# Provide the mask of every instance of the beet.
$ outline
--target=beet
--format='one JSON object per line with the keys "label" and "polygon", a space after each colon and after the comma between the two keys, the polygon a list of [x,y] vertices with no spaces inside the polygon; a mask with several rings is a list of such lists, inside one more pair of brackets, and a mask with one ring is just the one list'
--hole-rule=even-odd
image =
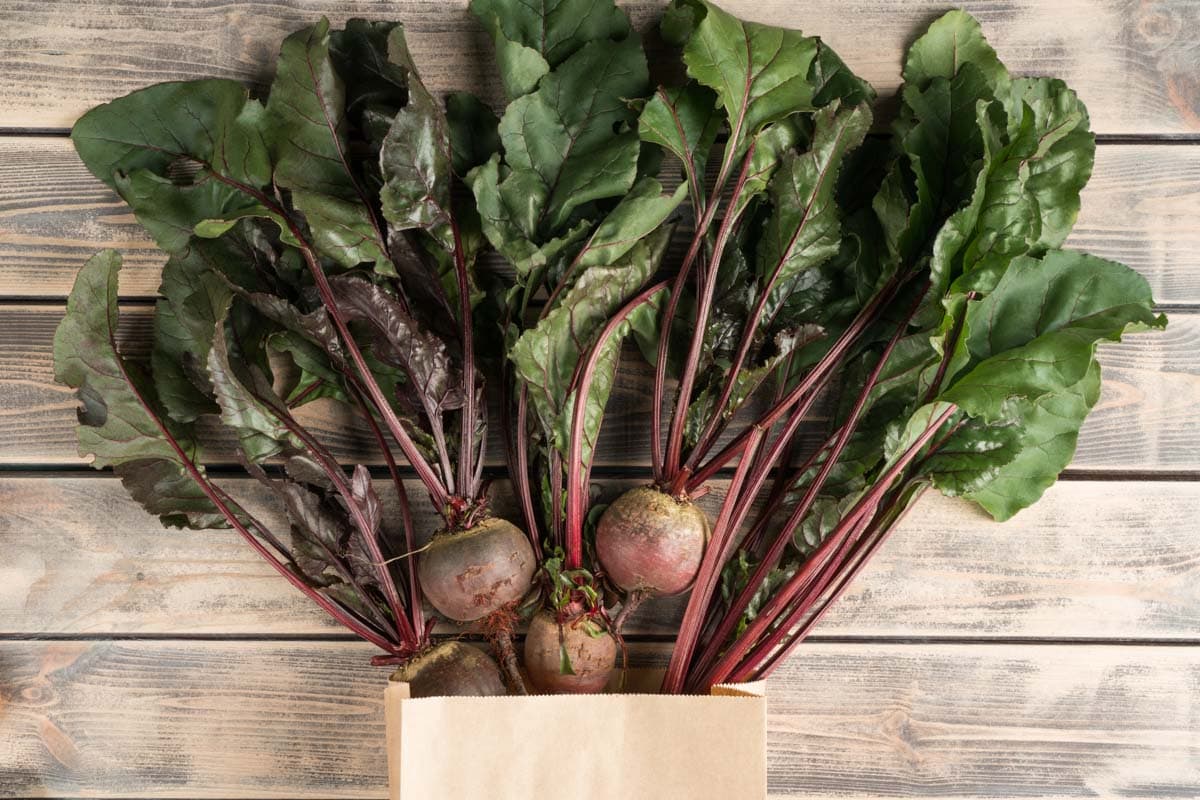
{"label": "beet", "polygon": [[[582,615],[567,618],[560,626],[556,614],[542,609],[532,619],[526,636],[524,652],[525,666],[531,681],[537,689],[545,693],[566,694],[599,693],[606,687],[616,661],[617,645],[615,637],[607,632],[594,637],[590,631],[595,624]],[[562,649],[564,645],[574,674],[563,674],[562,669]]]}
{"label": "beet", "polygon": [[391,680],[406,682],[410,684],[410,696],[414,698],[446,696],[492,696],[508,694],[497,663],[484,652],[472,646],[456,641],[447,641],[433,647],[405,664],[391,676]]}
{"label": "beet", "polygon": [[419,558],[418,565],[419,581],[429,602],[446,618],[461,622],[474,621],[524,597],[530,587],[536,561],[530,542],[523,532],[506,520],[490,518],[464,531],[437,534]]}
{"label": "beet", "polygon": [[626,593],[637,592],[652,595],[673,595],[686,590],[695,580],[709,535],[709,523],[703,511],[689,501],[681,501],[650,487],[638,487],[624,493],[605,509],[598,523],[596,533],[597,555],[608,577]]}

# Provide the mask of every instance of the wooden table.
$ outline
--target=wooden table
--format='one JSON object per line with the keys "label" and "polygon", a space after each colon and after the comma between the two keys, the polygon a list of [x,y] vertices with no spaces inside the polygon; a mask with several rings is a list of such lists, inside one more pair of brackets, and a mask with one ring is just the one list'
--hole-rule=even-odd
{"label": "wooden table", "polygon": [[[959,503],[928,495],[838,607],[769,687],[772,796],[1200,796],[1200,370],[1200,3],[1195,0],[967,0],[1001,55],[1016,72],[1065,76],[1087,102],[1102,145],[1072,245],[1129,263],[1147,277],[1172,318],[1169,332],[1102,349],[1106,388],[1067,474],[1038,506],[999,526]],[[111,475],[91,473],[75,454],[72,396],[52,380],[51,338],[75,273],[87,255],[104,246],[123,250],[124,343],[131,353],[145,347],[161,257],[120,202],[84,171],[64,134],[88,107],[154,81],[225,75],[261,85],[281,37],[321,14],[403,19],[427,82],[437,89],[468,88],[496,98],[489,46],[458,3],[295,0],[228,3],[155,0],[0,0],[0,528],[0,796],[244,798],[383,797],[382,672],[366,665],[368,649],[337,632],[230,534],[167,532],[130,502]],[[885,94],[897,85],[901,47],[945,4],[928,0],[731,0],[725,4],[742,15],[820,33]],[[611,474],[646,461],[647,373],[631,363],[622,375],[600,459]],[[324,405],[307,417],[345,455],[378,460],[336,410]],[[658,3],[632,4],[637,22],[648,25]],[[661,615],[639,631],[662,634]]]}

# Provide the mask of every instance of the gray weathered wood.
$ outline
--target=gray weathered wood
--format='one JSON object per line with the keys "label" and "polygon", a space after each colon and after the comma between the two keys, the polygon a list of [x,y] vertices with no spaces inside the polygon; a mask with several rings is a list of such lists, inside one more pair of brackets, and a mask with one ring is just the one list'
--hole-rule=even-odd
{"label": "gray weathered wood", "polygon": [[[412,0],[401,5],[381,5],[364,0],[334,3],[324,0],[255,5],[195,3],[180,5],[157,0],[60,0],[39,3],[0,1],[0,18],[5,20],[10,40],[0,54],[0,74],[7,76],[0,97],[0,127],[67,127],[87,108],[150,83],[197,77],[229,77],[263,86],[282,37],[326,13],[336,24],[351,16],[400,19],[407,24],[414,57],[434,90],[469,89],[495,100],[499,95],[489,42],[466,12],[466,1]],[[1132,3],[1127,0],[1064,0],[1052,3],[1023,0],[965,0],[960,5],[976,13],[1001,56],[1017,74],[1055,74],[1073,85],[1090,107],[1097,131],[1105,133],[1182,133],[1200,129],[1200,92],[1194,36],[1197,9],[1188,1]],[[799,5],[789,0],[725,0],[723,7],[748,19],[800,28],[825,38],[855,70],[886,95],[896,89],[903,47],[948,4],[935,0],[813,0]],[[640,29],[650,28],[665,3],[641,1],[626,4]]]}
{"label": "gray weathered wood", "polygon": [[[1200,451],[1195,447],[1200,426],[1200,315],[1177,311],[1167,332],[1128,337],[1122,344],[1104,345],[1101,352],[1105,383],[1101,400],[1086,424],[1072,469],[1139,470],[1194,470],[1200,467]],[[6,306],[0,314],[0,464],[79,464],[74,431],[76,406],[69,390],[53,381],[52,339],[63,310],[48,306]],[[653,372],[639,356],[627,354],[618,376],[597,450],[597,465],[633,466],[649,464],[649,413]],[[346,409],[330,401],[319,401],[302,408],[297,415],[341,457],[379,462],[367,431],[352,422]],[[146,353],[151,318],[147,306],[127,309],[122,315],[121,344],[133,356]],[[492,464],[502,464],[503,453],[496,424],[492,426],[490,456]],[[213,458],[232,464],[230,448],[214,448]],[[823,420],[817,414],[810,429],[814,439]]]}
{"label": "gray weathered wood", "polygon": [[[809,644],[796,654],[769,683],[769,770],[772,797],[899,797],[931,793],[944,797],[1195,796],[1200,790],[1200,649],[1096,646]],[[344,643],[173,642],[0,642],[0,671],[5,689],[0,738],[11,757],[0,772],[0,794],[25,797],[380,798],[385,792],[381,699],[386,672],[366,665],[369,647]],[[663,657],[661,650],[639,653],[639,659]]]}
{"label": "gray weathered wood", "polygon": [[[806,644],[771,682],[771,797],[1200,797],[1200,482],[1200,316],[1179,312],[1168,332],[1104,347],[1105,392],[1081,439],[1074,475],[1162,471],[1187,481],[1064,481],[1010,523],[996,526],[961,503],[929,494],[820,626],[818,636],[843,638]],[[380,701],[385,672],[366,665],[371,647],[343,641],[278,641],[278,637],[331,635],[338,630],[227,532],[166,532],[131,502],[110,475],[26,471],[0,475],[0,635],[19,638],[0,642],[0,797],[316,798],[385,796]],[[0,0],[0,129],[67,128],[86,108],[155,81],[217,75],[265,86],[279,40],[325,12],[337,23],[354,14],[405,20],[417,60],[434,90],[466,89],[499,100],[490,45],[458,0],[172,3],[165,0]],[[124,297],[153,296],[163,259],[119,201],[84,171],[64,137],[0,136],[0,297],[19,301],[0,304],[0,465],[76,465],[72,397],[52,380],[50,343],[61,305],[19,305],[20,298],[62,300],[85,257],[107,245],[125,253]],[[1195,136],[1200,130],[1200,5],[1186,0],[963,0],[1014,72],[1062,76],[1080,92],[1100,134]],[[1128,263],[1148,277],[1160,303],[1200,305],[1200,146],[1103,144],[1071,245]],[[821,34],[886,96],[897,86],[902,45],[948,4],[927,0],[726,0],[721,4],[743,16]],[[647,462],[649,375],[641,363],[627,362],[615,391],[598,461],[632,476]],[[344,458],[377,461],[364,433],[329,405],[304,411],[304,419]],[[669,634],[679,601],[649,607],[630,631]],[[150,317],[134,303],[121,330],[131,352],[145,352]],[[638,0],[628,6],[644,30],[666,0]],[[105,636],[187,637],[200,634],[226,641],[109,641]],[[661,662],[665,648],[639,645],[635,658]],[[512,510],[502,482],[496,490],[499,511]],[[417,518],[432,528],[432,512],[421,498]],[[651,37],[652,59],[662,64],[665,49]]]}
{"label": "gray weathered wood", "polygon": [[[67,139],[56,137],[0,137],[0,297],[66,297],[80,266],[93,252],[109,246],[121,250],[124,260],[121,281],[122,296],[144,298],[156,294],[163,257],[118,197],[87,173]],[[1200,235],[1193,221],[1200,215],[1200,147],[1111,145],[1099,147],[1094,175],[1083,197],[1083,209],[1068,246],[1127,263],[1148,278],[1160,303],[1200,304]]]}
{"label": "gray weathered wood", "polygon": [[[1054,486],[1039,503],[1003,525],[993,523],[971,505],[928,492],[818,628],[817,636],[887,637],[1200,639],[1200,483],[1069,482]],[[129,498],[115,479],[98,477],[0,477],[0,507],[14,510],[0,519],[0,587],[0,634],[311,635],[341,632],[335,623],[277,576],[233,532],[165,530]],[[670,599],[647,604],[633,619],[629,634],[671,634],[682,602]],[[262,491],[249,480],[228,480],[221,483],[261,519],[272,522],[280,517]],[[409,484],[418,528],[427,534],[437,527],[436,517],[414,483]],[[507,485],[500,481],[493,490],[497,513],[514,513]],[[714,482],[714,492],[700,501],[712,514],[725,483]],[[602,500],[614,496],[628,481],[602,481]],[[378,490],[394,521],[392,495],[382,482]]]}

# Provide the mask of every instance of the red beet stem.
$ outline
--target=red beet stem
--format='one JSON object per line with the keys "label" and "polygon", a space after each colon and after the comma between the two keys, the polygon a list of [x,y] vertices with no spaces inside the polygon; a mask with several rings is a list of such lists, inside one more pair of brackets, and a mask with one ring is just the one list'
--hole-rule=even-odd
{"label": "red beet stem", "polygon": [[[677,399],[670,427],[666,456],[665,479],[673,484],[678,479],[683,443],[683,433],[694,384],[699,367],[699,361],[717,281],[716,276],[724,249],[740,217],[740,213],[728,209],[721,222],[707,268],[702,271],[704,278],[703,293],[697,304],[697,317],[693,324],[692,338],[677,392]],[[731,208],[735,207],[748,179],[755,145],[752,141],[743,159],[742,167],[732,193]],[[669,336],[669,329],[663,328],[662,336]]]}
{"label": "red beet stem", "polygon": [[[736,528],[728,524],[736,506],[727,499],[722,507],[685,611],[663,684],[664,693],[676,694],[682,690],[686,674],[722,568],[733,545]],[[751,432],[747,446],[729,487],[727,498],[739,495],[764,431],[756,426]]]}
{"label": "red beet stem", "polygon": [[650,286],[632,299],[610,319],[592,346],[573,383],[575,398],[571,422],[570,449],[568,460],[565,547],[567,570],[582,569],[583,555],[582,536],[590,476],[590,463],[585,467],[583,463],[584,426],[588,398],[598,362],[606,342],[634,311],[657,293],[667,288],[667,282],[663,281]]}
{"label": "red beet stem", "polygon": [[772,625],[779,622],[779,615],[795,598],[821,567],[832,552],[836,550],[868,511],[877,505],[896,479],[910,464],[941,427],[958,409],[950,404],[924,431],[896,462],[877,479],[872,489],[857,502],[843,517],[839,524],[804,563],[794,576],[779,590],[739,637],[728,648],[704,679],[706,683],[715,684],[726,682],[747,653]]}
{"label": "red beet stem", "polygon": [[[894,278],[888,285],[878,292],[869,304],[863,308],[830,349],[799,383],[760,417],[756,424],[764,428],[769,428],[790,411],[795,404],[823,387],[831,378],[846,353],[871,324],[875,322],[899,287],[899,282]],[[751,428],[747,428],[696,472],[696,481],[702,475],[710,477],[722,468],[743,449]]]}
{"label": "red beet stem", "polygon": [[757,591],[777,564],[791,539],[791,533],[806,517],[858,425],[867,402],[896,346],[907,329],[907,321],[897,328],[865,382],[850,413],[837,434],[835,441],[818,473],[772,543],[767,553],[760,562],[746,585],[731,604],[695,668],[702,673],[709,668],[720,647],[733,632]]}

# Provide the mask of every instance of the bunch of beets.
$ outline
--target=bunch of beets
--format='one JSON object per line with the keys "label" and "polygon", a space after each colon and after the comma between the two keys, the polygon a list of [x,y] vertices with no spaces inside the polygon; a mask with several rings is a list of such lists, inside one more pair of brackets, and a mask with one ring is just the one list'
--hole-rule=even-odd
{"label": "bunch of beets", "polygon": [[[1145,281],[1125,266],[1061,248],[1074,223],[1096,149],[1085,106],[1061,80],[1011,77],[968,14],[948,12],[910,47],[891,135],[872,134],[874,91],[816,37],[737,19],[706,0],[674,0],[656,33],[683,61],[657,89],[639,36],[612,0],[472,0],[471,11],[494,41],[503,113],[465,93],[437,99],[419,79],[400,24],[352,20],[336,31],[324,20],[285,39],[265,100],[229,79],[156,84],[90,111],[71,134],[83,163],[121,196],[166,255],[149,359],[134,361],[118,353],[118,254],[102,251],[82,268],[55,340],[56,378],[78,391],[80,453],[119,476],[131,496],[170,527],[235,529],[276,571],[341,624],[375,646],[416,696],[601,691],[613,683],[626,620],[645,600],[689,592],[662,690],[673,694],[766,677],[804,637],[927,487],[967,498],[1002,520],[1035,501],[1071,461],[1080,426],[1100,394],[1096,345],[1130,330],[1162,328]],[[625,363],[645,357],[654,375],[648,422],[652,472],[605,505],[589,479],[623,350]],[[502,430],[512,519],[495,515],[489,499],[488,418]],[[418,525],[407,495],[430,499],[437,522]],[[372,468],[352,456],[351,437],[366,437]],[[257,483],[216,477],[235,465]],[[496,658],[464,640],[473,634],[490,641]]]}

